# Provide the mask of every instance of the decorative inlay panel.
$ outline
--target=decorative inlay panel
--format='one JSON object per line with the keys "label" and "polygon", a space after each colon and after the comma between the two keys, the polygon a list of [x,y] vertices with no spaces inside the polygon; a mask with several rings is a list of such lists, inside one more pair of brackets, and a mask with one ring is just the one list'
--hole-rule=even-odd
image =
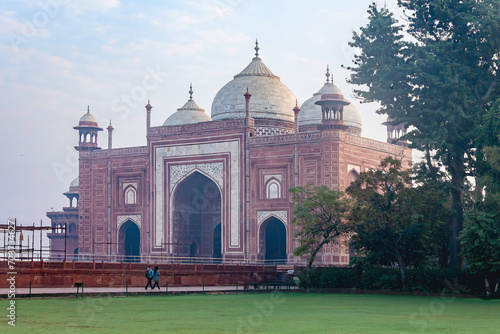
{"label": "decorative inlay panel", "polygon": [[361,169],[360,166],[348,164],[347,167],[347,171],[348,173],[352,170],[354,169],[359,175],[361,173]]}
{"label": "decorative inlay panel", "polygon": [[268,218],[272,216],[276,217],[280,220],[286,225],[288,224],[287,217],[287,211],[283,210],[284,211],[258,211],[257,214],[257,223],[258,225]]}
{"label": "decorative inlay panel", "polygon": [[117,230],[119,230],[122,224],[128,220],[130,220],[134,222],[138,225],[139,229],[141,228],[141,215],[119,215],[121,216],[117,216]]}
{"label": "decorative inlay panel", "polygon": [[282,135],[294,133],[294,129],[273,128],[268,127],[256,127],[255,130],[255,136],[259,137],[264,136],[269,136]]}
{"label": "decorative inlay panel", "polygon": [[264,175],[264,184],[268,182],[267,181],[271,178],[274,178],[278,180],[280,182],[282,182],[282,176],[279,174],[275,174],[277,175]]}
{"label": "decorative inlay panel", "polygon": [[217,162],[215,163],[206,163],[196,164],[180,165],[176,165],[170,166],[170,179],[169,188],[171,193],[177,183],[194,170],[198,170],[202,171],[213,178],[218,184],[222,189],[223,183],[223,162]]}
{"label": "decorative inlay panel", "polygon": [[124,189],[127,188],[129,186],[133,186],[137,191],[138,187],[136,182],[126,182],[128,183],[123,183],[122,186],[122,190],[126,190]]}

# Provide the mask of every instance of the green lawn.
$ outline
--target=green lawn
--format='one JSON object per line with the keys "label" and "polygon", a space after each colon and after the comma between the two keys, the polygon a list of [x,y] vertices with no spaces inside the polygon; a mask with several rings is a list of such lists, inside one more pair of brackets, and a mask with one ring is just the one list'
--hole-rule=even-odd
{"label": "green lawn", "polygon": [[0,333],[149,333],[153,332],[170,333],[353,333],[500,333],[500,300],[462,299],[454,298],[399,296],[284,293],[274,293],[227,295],[216,295],[144,296],[105,298],[16,300],[16,328],[8,326],[6,317],[8,300],[0,300],[0,308],[3,312],[0,325]]}

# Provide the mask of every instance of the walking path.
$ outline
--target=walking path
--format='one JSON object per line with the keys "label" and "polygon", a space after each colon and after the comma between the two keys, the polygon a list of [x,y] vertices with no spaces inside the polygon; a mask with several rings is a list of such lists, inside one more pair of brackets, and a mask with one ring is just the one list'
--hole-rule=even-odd
{"label": "walking path", "polygon": [[[150,289],[146,290],[142,287],[84,287],[84,295],[90,296],[111,295],[120,295],[131,294],[138,295],[163,294],[167,292],[164,285],[159,291],[158,289],[152,290]],[[233,286],[180,286],[168,287],[168,294],[176,294],[208,292],[218,292],[222,293],[227,292],[233,293],[237,292],[244,292],[244,287],[240,285],[237,288],[234,284]],[[31,297],[71,297],[71,295],[75,296],[77,291],[77,287],[55,287],[51,288],[31,288]],[[15,291],[16,298],[25,298],[29,297],[29,288],[17,288]],[[9,288],[0,288],[0,299],[4,299],[8,298]],[[79,288],[79,298],[81,295],[83,289]],[[249,286],[249,290],[255,290],[253,286]],[[261,287],[260,291],[265,291]],[[294,286],[292,289],[296,289]]]}

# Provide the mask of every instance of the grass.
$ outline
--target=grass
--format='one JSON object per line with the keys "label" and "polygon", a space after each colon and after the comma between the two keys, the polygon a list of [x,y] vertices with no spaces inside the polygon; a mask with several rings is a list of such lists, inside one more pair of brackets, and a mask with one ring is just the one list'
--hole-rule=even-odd
{"label": "grass", "polygon": [[219,295],[142,296],[107,298],[16,300],[16,328],[8,326],[6,317],[8,300],[0,300],[0,308],[3,312],[0,325],[0,333],[163,333],[351,333],[500,333],[500,300],[491,300],[430,297],[363,295],[279,293]]}

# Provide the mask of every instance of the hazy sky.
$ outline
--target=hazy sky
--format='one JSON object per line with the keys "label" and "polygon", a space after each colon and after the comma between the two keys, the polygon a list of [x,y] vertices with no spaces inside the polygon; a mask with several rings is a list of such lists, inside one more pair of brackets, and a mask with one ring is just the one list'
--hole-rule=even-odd
{"label": "hazy sky", "polygon": [[[367,23],[367,9],[371,0],[248,1],[236,0],[174,1],[76,0],[1,0],[0,7],[0,104],[1,121],[0,144],[0,219],[3,224],[10,217],[16,217],[23,225],[42,220],[48,225],[45,211],[58,210],[69,203],[62,193],[68,190],[69,182],[78,175],[77,154],[73,147],[78,143],[77,131],[72,128],[90,105],[90,110],[104,129],[111,118],[114,129],[113,147],[145,146],[146,113],[144,107],[150,98],[152,106],[152,126],[158,126],[187,101],[190,81],[192,81],[195,101],[210,114],[212,100],[218,90],[252,60],[255,37],[259,39],[260,55],[264,62],[292,91],[302,103],[320,89],[325,80],[325,67],[329,63],[336,84],[343,90],[345,96],[359,108],[363,121],[363,137],[386,141],[386,128],[379,124],[386,118],[375,114],[376,104],[360,104],[352,98],[352,87],[345,82],[350,72],[341,68],[341,64],[350,64],[354,53],[347,44],[355,30]],[[107,135],[106,131],[100,133],[100,147],[107,148]],[[384,2],[392,9],[396,0]]]}

